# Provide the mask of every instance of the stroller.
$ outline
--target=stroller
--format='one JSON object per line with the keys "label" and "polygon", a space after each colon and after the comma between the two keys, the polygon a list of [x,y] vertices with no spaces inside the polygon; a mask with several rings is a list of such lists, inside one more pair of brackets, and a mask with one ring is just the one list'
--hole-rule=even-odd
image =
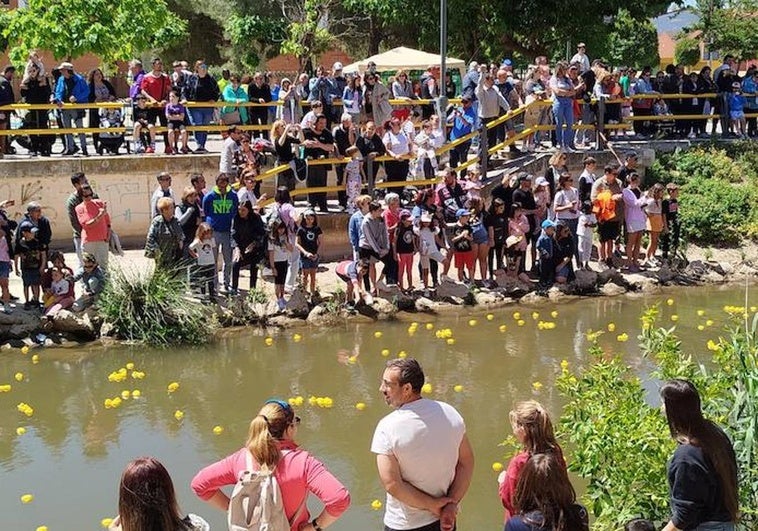
{"label": "stroller", "polygon": [[671,120],[657,120],[654,125],[655,129],[655,139],[666,138],[670,138],[674,137],[675,122],[671,113],[668,105],[664,99],[660,98],[654,102],[653,109],[653,114],[656,116],[672,116]]}
{"label": "stroller", "polygon": [[10,142],[15,142],[22,147],[31,153],[46,156],[50,155],[55,138],[54,134],[46,135],[29,135],[25,133],[24,129],[48,129],[48,111],[40,110],[33,110],[26,113],[13,127],[18,133],[12,136]]}
{"label": "stroller", "polygon": [[[99,155],[103,155],[106,150],[114,155],[118,155],[120,148],[125,142],[125,136],[123,131],[107,131],[98,134],[98,146],[97,151]],[[104,108],[99,110],[99,125],[101,129],[105,129],[119,127],[123,127],[124,123],[121,111],[115,108]],[[126,142],[126,147],[127,153],[130,153],[130,146]]]}

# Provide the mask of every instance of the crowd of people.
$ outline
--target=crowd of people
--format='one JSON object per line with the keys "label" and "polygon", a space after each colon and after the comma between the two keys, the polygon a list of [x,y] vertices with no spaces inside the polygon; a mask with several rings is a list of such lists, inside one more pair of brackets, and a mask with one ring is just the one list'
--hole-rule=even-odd
{"label": "crowd of people", "polygon": [[[631,116],[671,115],[671,120],[634,120],[635,137],[648,138],[658,135],[692,137],[705,135],[712,121],[710,133],[753,137],[758,133],[756,118],[744,116],[758,111],[758,69],[752,64],[741,77],[735,57],[726,54],[723,64],[714,70],[709,66],[687,74],[681,65],[670,65],[654,74],[652,67],[612,67],[599,59],[590,62],[582,42],[570,61],[560,61],[551,67],[545,57],[539,57],[519,75],[508,58],[500,64],[472,63],[459,88],[448,73],[442,81],[438,67],[431,66],[417,79],[411,80],[403,68],[384,76],[371,62],[365,72],[345,74],[341,63],[335,62],[330,70],[319,65],[313,76],[303,73],[292,79],[265,71],[241,76],[224,69],[218,81],[208,71],[206,61],[174,61],[169,73],[160,58],[153,58],[148,71],[138,59],[129,63],[131,119],[134,127],[131,147],[136,154],[156,152],[156,125],[164,126],[164,153],[206,153],[208,131],[194,131],[195,149],[190,149],[187,126],[230,125],[256,126],[249,136],[266,140],[265,145],[274,152],[275,138],[287,133],[268,129],[280,119],[296,139],[298,126],[304,133],[312,128],[319,113],[326,118],[323,128],[329,132],[349,115],[356,135],[378,134],[388,153],[413,156],[414,164],[407,168],[404,160],[384,165],[389,180],[407,179],[408,175],[432,175],[437,163],[432,152],[448,140],[453,141],[521,106],[544,100],[553,105],[531,106],[523,117],[524,127],[555,124],[552,133],[538,132],[524,139],[523,150],[550,149],[573,150],[591,145],[596,133],[582,128],[576,135],[570,127],[577,123],[616,125]],[[21,101],[29,103],[96,103],[117,101],[115,90],[98,68],[85,77],[66,61],[53,70],[51,79],[36,53],[30,54],[20,87]],[[93,127],[122,126],[126,117],[117,107],[92,110],[62,108],[54,113],[60,126],[73,127]],[[55,136],[32,135],[18,139],[32,154],[50,155]],[[488,149],[517,134],[515,120],[507,120],[486,132]],[[118,150],[124,135],[92,133],[92,143],[97,152]],[[0,106],[17,101],[10,83],[16,68],[7,65],[0,81]],[[85,134],[78,134],[79,146],[71,133],[63,135],[64,155],[89,154]],[[49,127],[48,111],[30,111],[24,118],[24,126],[37,129]],[[434,100],[441,96],[460,97],[463,103],[440,109],[434,104],[414,104],[413,100]],[[457,146],[454,163],[465,162],[471,142]],[[339,149],[301,154],[305,158],[346,154],[340,145]],[[275,150],[284,164],[296,156],[287,147]],[[0,136],[0,151],[13,152],[10,142]],[[10,112],[0,114],[0,127],[8,127]],[[706,115],[708,119],[676,119],[677,115]],[[598,100],[607,101],[602,117],[598,115]],[[627,135],[627,131],[613,127],[608,134]],[[229,105],[202,107],[202,103],[224,102]],[[399,120],[401,128],[392,137],[394,120]],[[682,94],[682,98],[656,98],[656,96]],[[513,142],[508,149],[520,152]],[[430,121],[432,129],[423,134]],[[242,106],[252,102],[261,106]]]}
{"label": "crowd of people", "polygon": [[[474,456],[464,419],[452,405],[422,397],[425,374],[415,358],[389,360],[381,378],[380,390],[392,411],[378,422],[370,446],[386,496],[383,522],[385,531],[454,531],[459,510],[474,477]],[[228,513],[229,530],[263,529],[268,524],[299,531],[322,531],[338,520],[350,506],[349,490],[318,459],[295,442],[302,421],[289,402],[269,398],[251,422],[247,440],[241,449],[199,471],[190,484],[195,494],[215,508]],[[733,446],[721,428],[703,417],[698,390],[687,380],[667,380],[659,393],[671,435],[678,445],[667,465],[672,515],[663,531],[694,529],[733,531],[739,514],[737,466]],[[550,415],[540,403],[532,400],[517,403],[509,415],[512,432],[521,448],[498,478],[498,494],[505,511],[504,531],[589,531],[588,511],[579,503],[567,472],[567,462],[555,436]],[[144,456],[128,464],[121,478],[118,515],[110,528],[129,531],[146,529],[206,531],[211,526],[199,516],[181,514],[169,473],[156,459]],[[653,531],[657,528],[648,519],[636,518],[626,523],[625,531]],[[312,492],[324,505],[319,514],[310,514],[306,504]]]}
{"label": "crowd of people", "polygon": [[[59,251],[49,249],[52,238],[51,224],[43,214],[41,205],[34,200],[26,205],[26,213],[19,221],[9,218],[6,208],[15,205],[13,200],[0,201],[0,284],[4,314],[12,314],[19,298],[9,292],[9,275],[13,272],[22,280],[24,301],[23,309],[41,312],[43,319],[52,319],[63,309],[81,311],[91,306],[105,287],[105,272],[109,242],[104,242],[105,254],[101,250],[102,227],[106,232],[104,238],[110,238],[107,209],[103,203],[93,197],[92,190],[86,187],[86,178],[75,176],[76,186],[81,186],[81,190],[73,193],[77,200],[68,199],[69,217],[74,228],[79,260],[76,272],[66,264],[64,255]],[[79,297],[75,293],[75,286],[78,282],[80,286]],[[102,262],[98,262],[98,256],[106,256]]]}

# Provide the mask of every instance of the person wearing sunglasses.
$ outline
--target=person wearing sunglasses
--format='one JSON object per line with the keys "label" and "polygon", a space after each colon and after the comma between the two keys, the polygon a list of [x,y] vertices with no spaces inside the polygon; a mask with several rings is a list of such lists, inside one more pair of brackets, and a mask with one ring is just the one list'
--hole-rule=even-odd
{"label": "person wearing sunglasses", "polygon": [[[220,488],[235,485],[241,473],[247,470],[248,454],[252,454],[255,467],[266,465],[273,470],[281,491],[285,514],[292,528],[301,531],[319,531],[332,525],[347,509],[350,504],[350,493],[327,469],[318,459],[299,447],[295,441],[301,420],[286,401],[269,398],[251,422],[247,440],[243,448],[221,460],[202,469],[192,480],[191,487],[200,498],[226,512],[229,506],[229,496]],[[314,493],[324,505],[324,509],[314,517],[309,514],[306,504],[309,492]]]}

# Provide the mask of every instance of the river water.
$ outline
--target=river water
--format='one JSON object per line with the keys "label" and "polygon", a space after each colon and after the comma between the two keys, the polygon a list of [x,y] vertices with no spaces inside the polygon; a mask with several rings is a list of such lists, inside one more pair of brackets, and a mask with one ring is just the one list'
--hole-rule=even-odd
{"label": "river water", "polygon": [[[544,402],[557,418],[562,401],[552,384],[564,358],[573,366],[586,362],[587,331],[616,327],[599,339],[605,350],[622,353],[643,377],[649,369],[634,340],[640,329],[639,314],[646,305],[661,303],[663,324],[678,316],[676,324],[687,351],[705,360],[707,339],[716,339],[727,318],[723,305],[744,305],[745,289],[698,287],[673,291],[648,298],[595,298],[536,309],[514,306],[490,313],[463,314],[434,319],[419,315],[417,332],[409,334],[410,323],[380,323],[332,329],[300,329],[271,334],[272,342],[264,332],[240,330],[207,348],[158,351],[126,346],[106,349],[91,346],[24,353],[17,349],[0,353],[0,384],[12,384],[12,391],[0,393],[0,529],[31,530],[46,524],[51,531],[97,529],[102,519],[116,514],[118,480],[127,461],[142,455],[156,455],[172,473],[182,510],[203,515],[216,530],[224,529],[225,515],[196,499],[188,484],[198,469],[242,447],[250,420],[267,397],[303,397],[305,403],[295,410],[303,418],[297,440],[323,461],[350,490],[353,504],[333,530],[381,529],[382,512],[371,509],[372,500],[385,501],[369,446],[376,422],[389,411],[378,390],[386,353],[394,357],[401,351],[420,359],[432,388],[429,397],[451,403],[463,414],[476,456],[476,471],[460,517],[460,529],[501,529],[502,512],[496,489],[495,462],[507,463],[506,450],[498,444],[509,435],[508,412],[514,401],[531,397]],[[145,377],[112,383],[107,376],[130,363]],[[106,408],[104,402],[126,391],[131,395],[118,408]],[[333,402],[331,409],[309,404],[309,397],[329,397]],[[436,337],[436,330],[451,329],[453,344]],[[35,410],[30,418],[16,410],[21,401]],[[539,321],[555,322],[554,329],[539,329]],[[631,340],[621,343],[616,336],[626,332]],[[20,497],[32,493],[33,501],[23,504]],[[180,385],[172,394],[167,389],[173,381]],[[751,287],[749,305],[758,299]],[[311,511],[319,511],[318,503],[311,499]],[[177,410],[183,413],[181,421],[174,417]],[[657,383],[647,381],[652,393]],[[520,312],[521,327],[513,312]],[[714,323],[698,331],[710,319]]]}

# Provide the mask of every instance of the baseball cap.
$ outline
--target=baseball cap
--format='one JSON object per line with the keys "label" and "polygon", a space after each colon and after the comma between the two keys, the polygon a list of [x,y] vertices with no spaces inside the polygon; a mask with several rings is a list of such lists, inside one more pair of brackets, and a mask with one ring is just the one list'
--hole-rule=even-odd
{"label": "baseball cap", "polygon": [[581,42],[579,44],[578,42],[577,48],[584,47],[586,47],[585,43]]}
{"label": "baseball cap", "polygon": [[461,208],[456,211],[456,218],[460,218],[466,216],[470,216],[470,211],[466,209]]}
{"label": "baseball cap", "polygon": [[333,68],[334,71],[342,70],[343,68],[343,64],[340,62],[338,61],[334,63]]}
{"label": "baseball cap", "polygon": [[543,221],[541,225],[542,229],[553,228],[555,228],[557,225],[554,221],[547,219]]}
{"label": "baseball cap", "polygon": [[406,209],[404,209],[400,211],[399,215],[400,219],[408,218],[412,216],[411,212]]}
{"label": "baseball cap", "polygon": [[430,215],[426,213],[421,215],[420,220],[421,223],[431,223],[432,221],[432,219]]}
{"label": "baseball cap", "polygon": [[41,203],[39,203],[35,201],[32,201],[27,204],[27,212],[30,212],[39,210],[42,208],[40,204]]}
{"label": "baseball cap", "polygon": [[310,209],[306,209],[303,213],[303,216],[316,216],[316,214],[315,210],[308,208]]}
{"label": "baseball cap", "polygon": [[72,63],[68,62],[62,62],[58,67],[59,70],[67,70],[74,71],[74,67]]}
{"label": "baseball cap", "polygon": [[33,233],[37,233],[38,232],[38,228],[33,225],[32,223],[25,222],[20,224],[19,229],[20,232],[27,232],[29,231]]}
{"label": "baseball cap", "polygon": [[546,178],[541,176],[536,179],[535,184],[537,186],[544,186],[549,185],[549,182],[545,179]]}

